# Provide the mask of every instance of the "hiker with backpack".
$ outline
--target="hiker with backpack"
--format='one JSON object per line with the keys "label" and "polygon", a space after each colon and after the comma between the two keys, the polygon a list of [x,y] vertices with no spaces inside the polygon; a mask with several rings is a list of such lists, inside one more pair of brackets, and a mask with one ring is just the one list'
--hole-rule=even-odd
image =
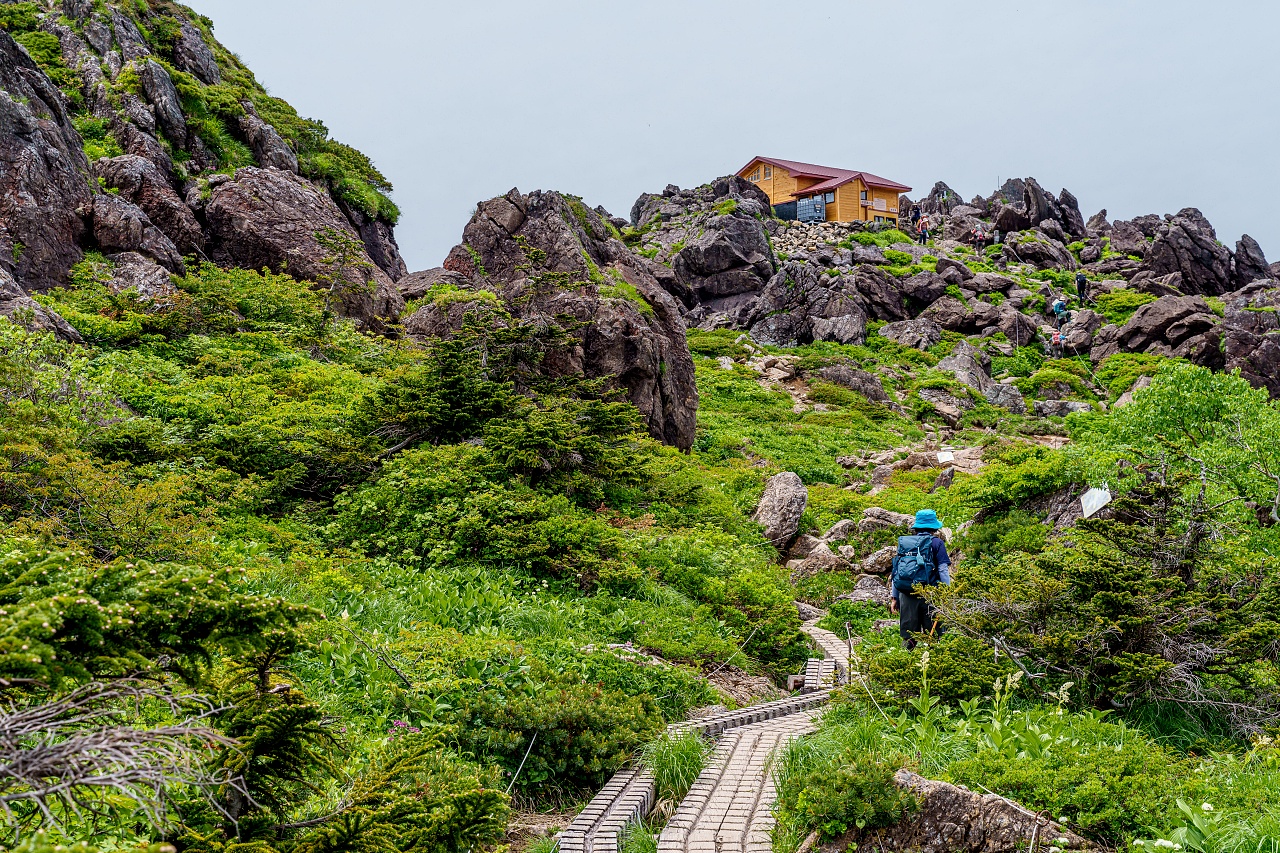
{"label": "hiker with backpack", "polygon": [[1078,299],[1082,306],[1093,304],[1089,291],[1089,281],[1086,275],[1083,271],[1077,271],[1075,278],[1075,283]]}
{"label": "hiker with backpack", "polygon": [[891,611],[900,614],[900,634],[907,649],[912,649],[916,644],[915,635],[925,633],[932,635],[942,633],[933,608],[919,593],[921,587],[950,583],[950,559],[940,532],[943,527],[934,510],[927,509],[916,512],[912,534],[898,538],[898,550],[892,562],[892,598]]}
{"label": "hiker with backpack", "polygon": [[922,217],[917,225],[919,245],[926,245],[929,238],[928,218]]}

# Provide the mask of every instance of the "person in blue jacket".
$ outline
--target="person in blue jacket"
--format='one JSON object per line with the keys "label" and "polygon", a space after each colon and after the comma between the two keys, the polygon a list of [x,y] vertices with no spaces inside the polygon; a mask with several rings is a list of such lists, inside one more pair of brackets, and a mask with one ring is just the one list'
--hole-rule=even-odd
{"label": "person in blue jacket", "polygon": [[[893,586],[891,611],[900,614],[900,634],[907,649],[912,649],[916,644],[915,636],[922,633],[941,634],[941,629],[937,622],[935,609],[923,598],[912,593],[902,592]],[[950,560],[945,543],[941,536],[942,524],[933,509],[923,509],[916,513],[913,526],[913,535],[931,535],[930,547],[934,569],[930,585],[950,584]]]}

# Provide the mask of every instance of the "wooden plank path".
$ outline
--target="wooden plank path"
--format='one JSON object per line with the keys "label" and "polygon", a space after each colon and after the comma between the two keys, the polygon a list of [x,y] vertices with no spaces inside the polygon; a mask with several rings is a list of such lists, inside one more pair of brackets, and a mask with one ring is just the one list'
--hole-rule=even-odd
{"label": "wooden plank path", "polygon": [[[776,794],[769,763],[778,749],[800,735],[813,731],[834,686],[848,680],[846,639],[818,627],[815,619],[801,626],[824,656],[807,661],[803,694],[667,726],[670,733],[694,731],[703,736],[719,739],[714,754],[658,838],[658,853],[770,853]],[[561,853],[617,853],[625,827],[642,822],[652,808],[657,794],[654,779],[647,770],[627,767],[616,774],[560,836]]]}
{"label": "wooden plank path", "polygon": [[768,853],[771,849],[771,833],[774,823],[772,807],[777,797],[770,771],[770,762],[777,749],[802,734],[812,731],[821,712],[819,708],[738,728],[727,733],[718,746],[712,760],[700,775],[658,838],[658,853]]}

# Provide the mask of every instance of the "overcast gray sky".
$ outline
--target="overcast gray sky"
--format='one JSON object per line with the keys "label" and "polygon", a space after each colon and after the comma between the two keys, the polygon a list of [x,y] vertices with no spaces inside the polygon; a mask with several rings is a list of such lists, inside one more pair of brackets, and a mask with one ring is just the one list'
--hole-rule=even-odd
{"label": "overcast gray sky", "polygon": [[403,0],[188,0],[213,20],[220,40],[244,59],[268,89],[370,156],[394,184],[403,216],[396,234],[411,271],[437,266],[457,240],[476,202],[515,187],[563,190],[626,217],[637,195],[673,183],[688,187],[737,170],[756,153],[872,172],[912,185],[917,196],[942,179],[968,198],[1011,176],[1035,176],[1051,191],[1067,187],[1079,197],[1085,217],[1104,207],[1113,218],[1199,207],[1229,246],[1244,232],[1259,239],[1270,260],[1280,260],[1280,50],[1280,4],[1267,0],[1083,0],[1072,2],[981,0],[812,0],[785,2],[709,0],[476,0],[446,3]]}

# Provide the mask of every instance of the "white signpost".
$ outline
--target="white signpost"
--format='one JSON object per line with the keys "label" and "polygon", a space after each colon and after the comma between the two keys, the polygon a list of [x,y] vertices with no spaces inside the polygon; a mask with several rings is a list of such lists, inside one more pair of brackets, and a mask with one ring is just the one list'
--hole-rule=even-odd
{"label": "white signpost", "polygon": [[939,464],[944,464],[952,462],[955,457],[953,451],[942,451],[937,454],[937,460]]}
{"label": "white signpost", "polygon": [[1107,488],[1091,488],[1080,497],[1084,517],[1088,519],[1112,501],[1112,496]]}

